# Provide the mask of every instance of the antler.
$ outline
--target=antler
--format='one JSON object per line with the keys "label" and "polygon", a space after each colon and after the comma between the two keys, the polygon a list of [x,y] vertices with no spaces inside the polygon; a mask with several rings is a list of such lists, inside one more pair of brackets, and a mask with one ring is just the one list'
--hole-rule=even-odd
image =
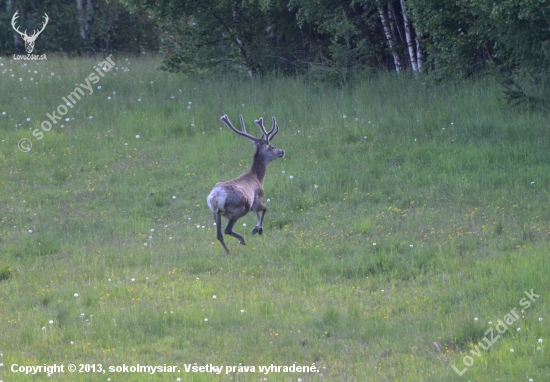
{"label": "antler", "polygon": [[240,115],[240,119],[242,130],[240,131],[235,128],[231,123],[226,114],[220,118],[228,127],[236,133],[240,135],[244,136],[256,142],[264,140],[267,142],[270,142],[278,132],[279,128],[277,123],[275,117],[272,118],[272,127],[269,132],[266,131],[263,122],[263,118],[261,117],[257,120],[253,121],[258,125],[262,132],[262,138],[255,137],[247,133],[242,115]]}
{"label": "antler", "polygon": [[242,128],[242,131],[237,130],[231,123],[227,115],[225,115],[221,117],[221,119],[230,129],[236,133],[249,139],[255,142],[259,142],[264,138],[258,138],[251,135],[247,133],[242,115],[240,115],[240,120]]}
{"label": "antler", "polygon": [[39,31],[34,30],[33,35],[29,37],[26,33],[26,29],[25,32],[20,32],[15,23],[17,18],[19,17],[18,15],[18,11],[16,11],[12,18],[12,22],[11,22],[13,29],[17,32],[23,37],[24,41],[31,41],[35,40],[38,36],[45,28],[49,20],[49,18],[47,14],[44,15],[45,20],[43,23],[42,29]]}
{"label": "antler", "polygon": [[36,32],[36,29],[31,37],[31,38],[37,36],[42,33],[42,32],[45,28],[49,20],[49,18],[47,14],[45,13],[43,17],[45,18],[45,22],[44,20],[42,28],[40,31]]}
{"label": "antler", "polygon": [[273,122],[271,130],[267,133],[263,124],[263,118],[260,117],[260,119],[255,121],[255,123],[259,126],[262,131],[264,136],[262,137],[269,143],[278,132],[279,128],[277,123],[276,122],[275,117],[273,117]]}
{"label": "antler", "polygon": [[[272,117],[272,128],[269,132],[268,135],[268,141],[271,141],[279,131],[279,127],[276,121],[275,117]],[[274,132],[270,137],[269,134],[270,135],[273,130]]]}
{"label": "antler", "polygon": [[258,120],[253,121],[258,125],[261,130],[263,134],[262,139],[264,139],[268,142],[269,142],[268,135],[263,124],[263,119],[261,116]]}
{"label": "antler", "polygon": [[16,23],[15,25],[16,20],[19,16],[18,15],[18,11],[16,11],[12,18],[11,24],[14,30],[22,36],[26,35],[26,31],[25,29],[25,33],[20,32],[16,26]]}

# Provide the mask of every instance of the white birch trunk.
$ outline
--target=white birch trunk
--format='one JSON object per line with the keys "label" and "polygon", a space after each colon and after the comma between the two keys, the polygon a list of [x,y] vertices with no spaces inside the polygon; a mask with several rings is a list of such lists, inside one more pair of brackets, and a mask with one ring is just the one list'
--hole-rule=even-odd
{"label": "white birch trunk", "polygon": [[86,6],[84,9],[84,0],[76,0],[78,15],[79,33],[82,39],[86,42],[89,38],[93,14],[93,4],[91,0],[86,0]]}
{"label": "white birch trunk", "polygon": [[417,62],[418,71],[421,73],[424,62],[424,56],[421,47],[418,35],[416,41]]}
{"label": "white birch trunk", "polygon": [[406,11],[404,4],[404,0],[400,0],[401,4],[406,39],[409,55],[411,65],[413,72],[419,72],[418,65],[417,55],[415,51],[414,43],[411,36],[411,29]]}
{"label": "white birch trunk", "polygon": [[394,43],[387,16],[385,8],[378,2],[377,3],[381,21],[387,41],[388,41],[389,47],[393,55],[395,67],[398,73],[402,71],[403,67],[400,59],[395,49]]}
{"label": "white birch trunk", "polygon": [[85,24],[86,24],[83,5],[83,0],[76,0],[77,9],[78,15],[79,31],[80,35],[83,40],[86,40],[86,31]]}

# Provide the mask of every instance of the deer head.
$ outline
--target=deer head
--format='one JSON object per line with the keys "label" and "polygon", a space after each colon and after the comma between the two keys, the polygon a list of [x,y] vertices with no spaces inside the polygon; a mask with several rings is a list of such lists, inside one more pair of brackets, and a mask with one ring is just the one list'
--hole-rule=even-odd
{"label": "deer head", "polygon": [[240,115],[240,121],[242,130],[238,130],[233,126],[226,114],[225,114],[221,119],[232,131],[251,140],[259,153],[265,158],[265,162],[267,163],[275,159],[284,157],[284,151],[275,147],[270,144],[271,141],[280,130],[274,116],[272,120],[272,127],[268,133],[263,124],[263,118],[254,121],[258,126],[262,133],[262,137],[256,137],[247,133],[242,115]]}
{"label": "deer head", "polygon": [[25,48],[28,54],[32,53],[34,49],[35,42],[38,37],[45,28],[49,20],[48,16],[45,12],[44,19],[45,19],[43,23],[42,29],[39,31],[34,30],[33,34],[30,36],[26,35],[26,29],[25,32],[20,32],[17,27],[15,23],[18,17],[18,11],[16,11],[12,18],[11,24],[14,30],[21,36],[25,43]]}

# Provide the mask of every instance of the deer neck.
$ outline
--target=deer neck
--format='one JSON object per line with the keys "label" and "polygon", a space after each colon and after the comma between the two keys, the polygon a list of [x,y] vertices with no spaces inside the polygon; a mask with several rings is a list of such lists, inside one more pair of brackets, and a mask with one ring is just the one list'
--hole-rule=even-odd
{"label": "deer neck", "polygon": [[258,150],[255,154],[253,159],[253,163],[251,168],[250,173],[254,174],[257,177],[261,184],[263,184],[264,177],[266,172],[267,162],[264,156]]}

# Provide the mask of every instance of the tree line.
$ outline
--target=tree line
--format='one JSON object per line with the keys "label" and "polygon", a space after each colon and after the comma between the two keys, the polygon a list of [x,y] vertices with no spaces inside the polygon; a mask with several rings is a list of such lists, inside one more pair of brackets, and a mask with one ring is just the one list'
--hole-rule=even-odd
{"label": "tree line", "polygon": [[6,0],[2,6],[0,39],[2,53],[7,54],[23,50],[9,22],[18,9],[23,27],[37,28],[45,11],[51,17],[47,33],[39,38],[42,50],[75,54],[123,51],[129,52],[156,51],[162,54],[165,69],[177,72],[196,73],[236,71],[252,77],[272,72],[287,74],[306,73],[342,81],[358,72],[385,70],[436,73],[439,77],[472,75],[486,70],[513,71],[547,78],[550,65],[550,0],[255,0],[121,0],[117,1],[93,0],[64,0],[28,1]]}
{"label": "tree line", "polygon": [[489,69],[529,72],[534,75],[547,73],[550,61],[550,0],[285,0],[160,0],[124,0],[126,4],[137,10],[152,12],[163,33],[162,45],[166,68],[173,71],[242,70],[251,76],[274,71],[286,73],[305,72],[343,79],[358,71],[385,69],[416,72],[429,71],[437,73],[441,76],[465,76]]}

